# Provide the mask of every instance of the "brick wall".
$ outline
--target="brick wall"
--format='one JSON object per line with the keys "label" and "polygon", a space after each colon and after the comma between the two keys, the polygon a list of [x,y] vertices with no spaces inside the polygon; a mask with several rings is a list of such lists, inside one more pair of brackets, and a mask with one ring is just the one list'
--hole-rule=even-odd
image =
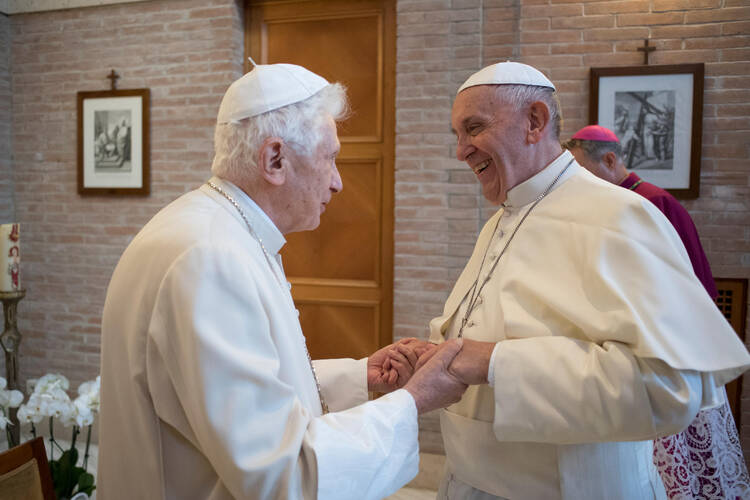
{"label": "brick wall", "polygon": [[[12,44],[12,75],[14,174],[17,219],[23,224],[22,270],[28,296],[18,305],[19,328],[22,333],[21,380],[55,370],[67,375],[74,386],[99,372],[100,320],[106,287],[119,256],[140,227],[162,206],[210,177],[213,129],[220,99],[229,83],[242,74],[242,30],[240,10],[233,0],[161,0],[149,2],[14,15],[9,18]],[[151,196],[138,198],[80,197],[76,191],[76,92],[109,89],[107,75],[112,67],[122,76],[117,88],[151,88]]]}
{"label": "brick wall", "polygon": [[0,14],[0,223],[12,222],[15,216],[13,208],[13,179],[11,167],[11,145],[10,134],[11,116],[10,61],[10,21],[7,16]]}
{"label": "brick wall", "polygon": [[[479,229],[493,209],[486,205],[472,173],[455,159],[454,139],[449,130],[450,108],[456,89],[470,74],[488,64],[511,58],[540,68],[558,85],[564,116],[563,140],[588,122],[588,76],[590,67],[640,65],[644,54],[635,50],[649,37],[658,50],[651,54],[651,64],[705,63],[703,142],[700,198],[683,203],[695,220],[715,276],[750,278],[750,144],[747,138],[750,127],[750,6],[743,0],[710,0],[699,2],[681,0],[593,1],[568,0],[398,0],[395,266],[394,281],[394,331],[396,336],[425,336],[427,322],[441,312],[443,303],[470,253]],[[744,380],[742,443],[750,459],[750,380]],[[421,421],[426,437],[437,428],[433,416]],[[426,448],[440,450],[440,442],[429,438]]]}

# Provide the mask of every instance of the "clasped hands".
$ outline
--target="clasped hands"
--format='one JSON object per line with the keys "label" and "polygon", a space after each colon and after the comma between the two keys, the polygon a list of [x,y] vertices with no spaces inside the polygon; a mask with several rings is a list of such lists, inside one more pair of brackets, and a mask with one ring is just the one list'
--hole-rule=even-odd
{"label": "clasped hands", "polygon": [[369,391],[387,393],[402,387],[411,393],[420,413],[447,406],[458,401],[469,385],[486,383],[490,357],[495,344],[464,339],[446,341],[438,346],[415,338],[407,338],[380,349],[368,358],[367,378]]}

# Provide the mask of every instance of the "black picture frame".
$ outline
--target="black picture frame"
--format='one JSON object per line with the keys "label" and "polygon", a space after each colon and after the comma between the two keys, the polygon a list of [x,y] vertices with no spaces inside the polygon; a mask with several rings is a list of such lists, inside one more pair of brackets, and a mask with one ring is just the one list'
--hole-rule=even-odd
{"label": "black picture frame", "polygon": [[590,83],[589,123],[601,125],[615,131],[623,146],[626,166],[646,181],[654,183],[679,198],[695,198],[699,197],[704,77],[704,63],[691,64],[590,68]]}

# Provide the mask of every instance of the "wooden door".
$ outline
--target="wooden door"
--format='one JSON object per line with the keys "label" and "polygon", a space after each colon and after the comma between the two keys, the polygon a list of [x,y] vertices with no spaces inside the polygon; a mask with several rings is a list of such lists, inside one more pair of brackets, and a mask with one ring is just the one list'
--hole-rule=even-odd
{"label": "wooden door", "polygon": [[284,0],[280,1],[250,1],[246,10],[246,53],[260,64],[285,62],[301,65],[331,81],[346,84],[353,114],[338,128],[342,148],[337,163],[345,187],[330,203],[316,231],[289,234],[282,255],[286,273],[293,286],[292,291],[312,358],[363,357],[392,341],[393,219],[395,92],[395,0]]}

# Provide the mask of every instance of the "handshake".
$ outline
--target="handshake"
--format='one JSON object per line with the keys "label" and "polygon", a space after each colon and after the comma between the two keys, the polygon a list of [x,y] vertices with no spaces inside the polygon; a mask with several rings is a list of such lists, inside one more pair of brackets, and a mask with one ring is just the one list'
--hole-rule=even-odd
{"label": "handshake", "polygon": [[387,393],[399,388],[404,388],[413,396],[419,414],[420,414],[458,402],[469,385],[487,383],[487,379],[490,357],[495,344],[464,339],[449,340],[439,345],[433,344],[414,338],[407,338],[380,349],[368,358],[367,370],[368,390],[375,392]]}

